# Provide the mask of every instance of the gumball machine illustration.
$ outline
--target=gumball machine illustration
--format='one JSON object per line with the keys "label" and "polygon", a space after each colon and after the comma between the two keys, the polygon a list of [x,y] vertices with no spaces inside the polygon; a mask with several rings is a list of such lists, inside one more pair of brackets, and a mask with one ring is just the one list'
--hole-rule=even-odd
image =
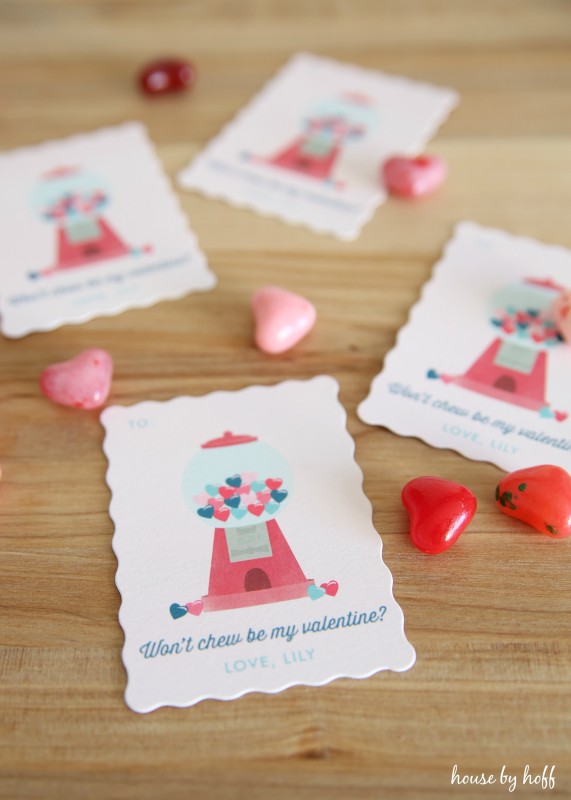
{"label": "gumball machine illustration", "polygon": [[290,501],[293,479],[290,467],[280,453],[254,436],[225,432],[223,436],[205,442],[186,467],[183,477],[182,490],[186,502],[197,521],[214,529],[214,536],[208,593],[198,600],[183,605],[171,604],[171,614],[175,619],[187,613],[195,614],[305,598],[317,599],[326,594],[335,595],[338,587],[335,580],[317,587],[314,580],[305,576],[276,518]]}
{"label": "gumball machine illustration", "polygon": [[363,138],[377,123],[377,114],[373,100],[366,95],[347,92],[318,102],[312,106],[303,122],[302,132],[272,156],[264,157],[244,155],[255,163],[262,163],[303,174],[304,175],[333,185],[337,188],[343,188],[342,182],[334,180],[333,172],[345,146]]}
{"label": "gumball machine illustration", "polygon": [[84,266],[108,259],[148,252],[152,249],[147,245],[141,248],[132,248],[123,242],[102,214],[110,203],[110,195],[105,183],[100,177],[77,166],[55,168],[43,175],[32,196],[33,206],[42,218],[56,226],[56,252],[55,263],[39,272],[30,274],[29,278],[45,277],[61,271]]}
{"label": "gumball machine illustration", "polygon": [[553,303],[564,289],[552,281],[531,278],[501,288],[492,298],[489,322],[496,331],[496,336],[486,349],[463,375],[453,376],[431,370],[426,374],[430,378],[439,378],[447,383],[452,383],[475,392],[525,408],[539,412],[541,416],[562,421],[567,418],[567,412],[552,410],[546,397],[548,353],[562,342],[553,314]]}

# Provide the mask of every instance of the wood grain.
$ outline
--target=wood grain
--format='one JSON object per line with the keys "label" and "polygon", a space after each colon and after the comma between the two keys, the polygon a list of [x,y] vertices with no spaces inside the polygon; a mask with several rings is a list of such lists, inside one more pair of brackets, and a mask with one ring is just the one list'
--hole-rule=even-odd
{"label": "wood grain", "polygon": [[[536,771],[555,763],[556,792],[519,787],[512,796],[571,796],[570,548],[531,533],[496,512],[492,496],[499,469],[362,424],[354,414],[457,220],[464,218],[571,247],[569,212],[571,197],[571,11],[565,0],[397,1],[353,0],[219,0],[188,2],[141,0],[3,0],[0,4],[0,144],[6,149],[130,119],[145,122],[172,177],[291,54],[303,49],[459,89],[463,100],[430,148],[450,161],[451,176],[442,193],[418,205],[389,201],[354,243],[344,244],[185,193],[182,204],[220,281],[215,291],[20,340],[0,342],[0,546],[1,550],[0,647],[0,797],[14,799],[137,798],[352,800],[384,798],[506,797],[507,787],[450,787],[452,765],[469,774],[498,773],[502,765],[520,777],[527,763]],[[101,430],[96,413],[78,413],[49,404],[39,394],[37,380],[41,368],[90,346],[110,349],[117,372],[110,402],[123,404],[329,373],[338,379],[377,526],[419,662],[405,675],[382,674],[363,681],[340,680],[320,689],[297,687],[275,696],[251,695],[230,703],[208,701],[188,710],[164,709],[142,717],[125,708],[118,606]],[[466,483],[478,496],[479,512],[460,545],[446,556],[429,560],[411,548],[399,496],[402,485],[417,474],[437,474]],[[296,351],[277,358],[264,357],[252,347],[250,293],[264,283],[276,283],[309,296],[317,306],[320,323]],[[179,53],[197,60],[201,78],[193,96],[150,103],[135,92],[132,78],[142,62],[161,53]]]}

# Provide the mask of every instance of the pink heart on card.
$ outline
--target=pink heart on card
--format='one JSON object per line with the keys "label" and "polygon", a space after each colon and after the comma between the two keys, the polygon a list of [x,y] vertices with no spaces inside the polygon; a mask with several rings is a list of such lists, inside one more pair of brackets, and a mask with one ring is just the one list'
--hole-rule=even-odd
{"label": "pink heart on card", "polygon": [[266,486],[268,487],[270,491],[272,490],[276,490],[280,488],[283,482],[283,480],[278,478],[268,478],[265,482]]}
{"label": "pink heart on card", "polygon": [[440,378],[443,382],[447,384],[452,382],[454,379],[454,377],[450,375],[444,374],[440,374]]}
{"label": "pink heart on card", "polygon": [[244,484],[237,488],[236,493],[239,495],[246,495],[250,493],[250,485],[246,484]]}
{"label": "pink heart on card", "polygon": [[235,494],[236,492],[235,488],[234,488],[227,486],[220,486],[219,488],[219,492],[222,497],[226,499],[227,499]]}
{"label": "pink heart on card", "polygon": [[220,521],[226,522],[228,519],[231,511],[227,508],[221,508],[214,511],[214,518]]}
{"label": "pink heart on card", "polygon": [[252,504],[248,505],[248,511],[254,515],[258,517],[264,512],[264,505],[260,503],[254,503],[256,504]]}
{"label": "pink heart on card", "polygon": [[264,492],[258,492],[257,494],[257,498],[260,503],[267,504],[271,499],[271,495],[270,491],[266,491]]}
{"label": "pink heart on card", "polygon": [[40,386],[43,393],[50,399],[59,404],[85,409],[92,409],[101,407],[105,402],[108,396],[111,384],[113,364],[110,354],[103,350],[91,348],[85,351],[70,360],[53,364],[44,369],[40,377]]}
{"label": "pink heart on card", "polygon": [[321,584],[321,588],[325,589],[326,594],[330,596],[336,596],[339,588],[339,583],[335,580],[331,580],[326,583]]}
{"label": "pink heart on card", "polygon": [[208,504],[207,503],[209,496],[206,492],[204,492],[197,495],[193,496],[193,500],[199,507],[203,507]]}
{"label": "pink heart on card", "polygon": [[242,482],[246,484],[250,484],[254,481],[255,481],[257,477],[257,473],[245,471],[241,473]]}
{"label": "pink heart on card", "polygon": [[204,505],[209,505],[213,507],[215,510],[219,510],[224,504],[224,500],[219,498],[209,498],[206,504]]}
{"label": "pink heart on card", "polygon": [[388,190],[393,194],[410,199],[418,198],[430,194],[440,187],[447,175],[447,166],[443,159],[434,155],[422,155],[414,158],[406,157],[391,157],[383,164],[382,171],[383,180]]}
{"label": "pink heart on card", "polygon": [[203,610],[203,600],[198,600],[191,603],[185,604],[185,607],[189,613],[196,616],[200,616]]}

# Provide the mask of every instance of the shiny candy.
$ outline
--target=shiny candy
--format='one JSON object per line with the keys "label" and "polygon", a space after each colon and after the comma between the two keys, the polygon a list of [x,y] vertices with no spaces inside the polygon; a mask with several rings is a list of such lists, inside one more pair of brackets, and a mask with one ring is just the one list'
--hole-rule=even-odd
{"label": "shiny candy", "polygon": [[475,514],[477,502],[475,496],[462,485],[441,478],[428,476],[413,479],[405,485],[402,491],[402,501],[410,517],[410,534],[414,545],[425,553],[432,554],[439,554],[450,548],[461,534]]}
{"label": "shiny candy", "polygon": [[312,328],[316,319],[316,311],[313,305],[303,297],[272,285],[261,289],[255,293],[252,299],[252,307],[256,325],[255,340],[257,347],[262,351],[269,354],[278,354],[286,351],[298,343]]}
{"label": "shiny candy", "polygon": [[383,165],[382,172],[383,180],[388,191],[392,194],[411,199],[422,197],[436,191],[445,180],[447,173],[447,166],[443,159],[434,155],[422,155],[414,158],[406,157],[391,157]]}
{"label": "shiny candy", "polygon": [[56,403],[83,409],[92,409],[101,407],[105,403],[110,390],[113,367],[111,355],[102,349],[88,349],[71,360],[50,365],[40,375],[40,387],[44,395]]}
{"label": "shiny candy", "polygon": [[523,521],[542,533],[550,537],[559,539],[571,536],[571,478],[565,469],[551,465],[542,465],[515,471],[504,477],[496,487],[496,501],[505,514]]}
{"label": "shiny candy", "polygon": [[163,59],[152,62],[144,67],[139,76],[139,86],[144,93],[150,96],[155,96],[179,92],[191,89],[195,85],[197,74],[196,69],[192,63],[181,59]]}

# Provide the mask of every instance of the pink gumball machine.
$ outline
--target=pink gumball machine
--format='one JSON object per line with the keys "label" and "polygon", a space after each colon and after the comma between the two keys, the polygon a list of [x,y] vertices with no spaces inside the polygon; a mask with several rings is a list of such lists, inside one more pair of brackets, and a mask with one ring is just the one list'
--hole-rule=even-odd
{"label": "pink gumball machine", "polygon": [[236,435],[226,430],[222,437],[206,441],[184,471],[182,490],[187,504],[199,522],[215,529],[208,592],[201,600],[177,607],[195,613],[239,608],[312,596],[312,591],[324,593],[302,570],[279,525],[277,519],[290,498],[293,477],[289,465],[278,451],[250,435]]}

